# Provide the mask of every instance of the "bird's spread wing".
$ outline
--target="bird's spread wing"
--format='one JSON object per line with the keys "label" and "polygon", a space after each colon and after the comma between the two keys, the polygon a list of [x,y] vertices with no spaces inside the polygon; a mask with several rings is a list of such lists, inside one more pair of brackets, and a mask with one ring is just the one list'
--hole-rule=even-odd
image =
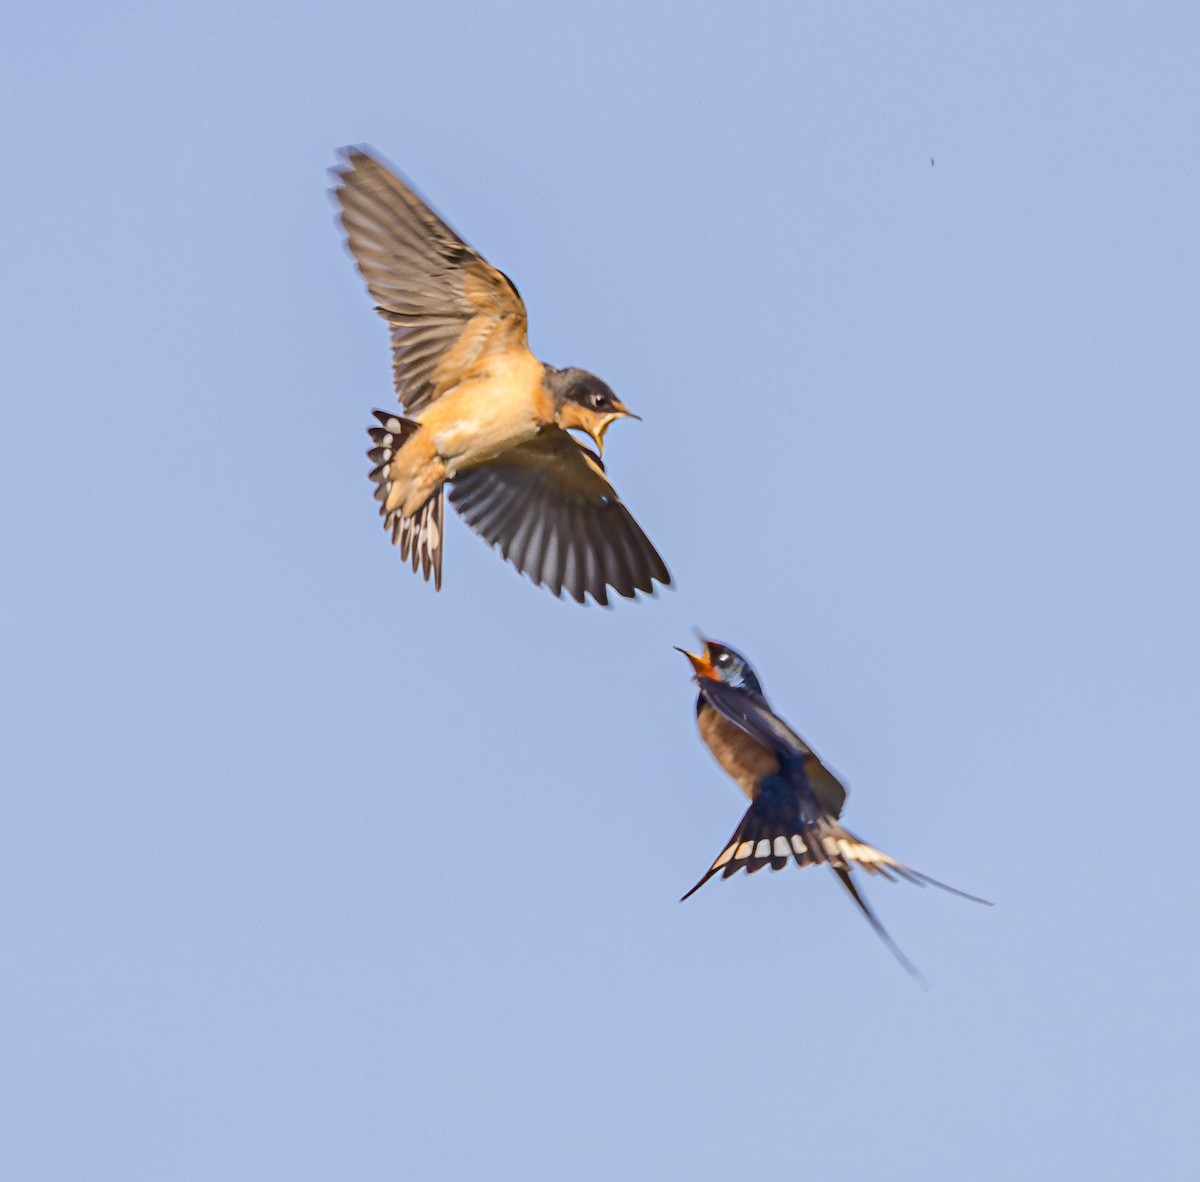
{"label": "bird's spread wing", "polygon": [[600,604],[607,604],[607,586],[629,599],[638,591],[652,593],[654,580],[668,586],[671,578],[660,556],[609,483],[600,460],[558,427],[547,427],[527,443],[504,452],[498,459],[457,474],[450,489],[450,501],[471,527],[537,584],[545,585],[557,596],[565,590],[579,603],[589,594]]}
{"label": "bird's spread wing", "polygon": [[776,715],[761,696],[710,678],[698,678],[699,691],[713,708],[751,737],[772,751],[783,767],[801,769],[809,790],[823,810],[835,818],[840,816],[848,791],[821,762],[799,736]]}
{"label": "bird's spread wing", "polygon": [[380,314],[390,326],[396,390],[405,413],[413,415],[463,379],[473,368],[497,355],[528,350],[525,306],[512,282],[461,240],[409,187],[377,160],[360,149],[348,149],[344,166],[335,171],[339,182],[336,193],[349,246]]}

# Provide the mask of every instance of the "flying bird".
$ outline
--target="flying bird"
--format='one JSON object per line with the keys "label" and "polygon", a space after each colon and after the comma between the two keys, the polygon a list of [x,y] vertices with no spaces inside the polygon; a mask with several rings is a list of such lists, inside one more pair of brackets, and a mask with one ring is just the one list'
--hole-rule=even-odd
{"label": "flying bird", "polygon": [[[606,605],[608,587],[627,598],[671,582],[666,566],[609,481],[600,457],[605,431],[617,418],[636,417],[601,379],[578,368],[557,369],[539,361],[528,348],[526,308],[513,282],[465,243],[413,190],[367,151],[351,148],[336,171],[336,197],[349,248],[390,332],[399,413],[376,410],[369,455],[383,522],[404,559],[441,589],[444,493],[470,526],[524,573],[559,597],[565,591],[581,604],[587,594]],[[569,433],[577,428],[593,440],[594,452]]]}
{"label": "flying bird", "polygon": [[793,858],[800,867],[824,863],[830,866],[865,917],[903,966],[919,982],[924,979],[892,939],[858,889],[851,872],[856,868],[892,881],[899,879],[919,885],[929,884],[987,906],[991,903],[926,876],[861,840],[839,823],[848,791],[798,735],[769,706],[757,676],[744,657],[724,644],[705,639],[700,656],[679,648],[690,661],[699,690],[696,706],[699,733],[720,765],[752,802],[731,838],[703,877],[682,898],[686,899],[719,871],[727,878],[743,869],[752,874],[767,865],[780,870]]}

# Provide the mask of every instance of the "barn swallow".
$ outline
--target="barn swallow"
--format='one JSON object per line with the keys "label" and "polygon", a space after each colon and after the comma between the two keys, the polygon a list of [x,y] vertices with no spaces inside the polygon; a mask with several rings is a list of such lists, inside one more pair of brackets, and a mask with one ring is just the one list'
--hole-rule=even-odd
{"label": "barn swallow", "polygon": [[[383,523],[406,560],[441,587],[444,486],[450,484],[450,501],[471,527],[530,578],[559,597],[564,589],[581,604],[587,594],[606,605],[608,587],[629,598],[672,580],[661,558],[608,481],[600,458],[606,429],[619,418],[637,418],[601,379],[579,368],[556,369],[535,358],[528,345],[526,308],[514,284],[461,239],[413,190],[365,150],[347,149],[335,190],[350,251],[390,332],[399,414],[376,410],[369,456]],[[595,443],[595,453],[568,432],[581,430]]]}
{"label": "barn swallow", "polygon": [[686,899],[720,870],[726,878],[743,869],[752,874],[767,865],[779,871],[793,858],[799,866],[828,863],[865,917],[907,971],[919,981],[924,980],[884,928],[850,876],[855,867],[895,882],[898,878],[919,885],[928,884],[991,907],[990,903],[922,874],[861,840],[838,823],[848,792],[811,749],[769,706],[758,678],[744,657],[725,645],[703,638],[704,651],[698,655],[679,649],[690,661],[699,690],[696,706],[699,733],[719,764],[752,801],[740,824],[704,876],[682,898]]}

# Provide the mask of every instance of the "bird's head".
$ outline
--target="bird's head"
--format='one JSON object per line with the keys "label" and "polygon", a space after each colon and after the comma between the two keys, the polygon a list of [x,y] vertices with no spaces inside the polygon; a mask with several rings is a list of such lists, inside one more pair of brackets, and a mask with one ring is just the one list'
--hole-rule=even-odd
{"label": "bird's head", "polygon": [[603,453],[603,435],[611,423],[622,417],[641,418],[628,410],[607,384],[589,372],[574,368],[555,370],[548,367],[544,383],[555,401],[555,423],[564,430],[578,429],[586,433],[594,442],[599,452]]}
{"label": "bird's head", "polygon": [[697,682],[701,683],[705,680],[717,681],[736,689],[749,690],[761,696],[763,692],[757,676],[745,658],[734,650],[718,642],[702,638],[704,651],[699,655],[677,648],[691,663]]}

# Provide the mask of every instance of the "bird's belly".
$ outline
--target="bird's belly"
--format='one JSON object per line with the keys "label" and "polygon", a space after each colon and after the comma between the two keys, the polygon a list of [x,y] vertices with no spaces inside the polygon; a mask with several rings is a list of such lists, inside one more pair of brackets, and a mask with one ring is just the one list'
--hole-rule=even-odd
{"label": "bird's belly", "polygon": [[509,449],[531,439],[552,417],[553,412],[539,380],[531,384],[528,374],[518,371],[468,381],[443,395],[418,418],[446,465],[448,479],[457,471],[488,462]]}
{"label": "bird's belly", "polygon": [[762,780],[778,771],[778,760],[770,750],[752,738],[706,703],[702,707],[697,720],[701,736],[720,765],[749,798],[754,799]]}

